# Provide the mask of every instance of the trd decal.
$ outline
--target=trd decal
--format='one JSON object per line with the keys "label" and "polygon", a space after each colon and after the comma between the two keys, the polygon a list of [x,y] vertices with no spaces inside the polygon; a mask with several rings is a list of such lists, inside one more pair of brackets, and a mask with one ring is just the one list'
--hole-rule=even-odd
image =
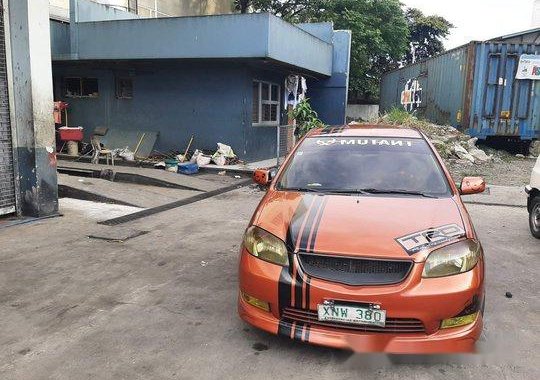
{"label": "trd decal", "polygon": [[395,239],[406,251],[410,255],[414,254],[426,248],[430,248],[458,238],[465,234],[464,229],[456,224],[449,224],[438,227],[426,229],[427,230],[420,231]]}

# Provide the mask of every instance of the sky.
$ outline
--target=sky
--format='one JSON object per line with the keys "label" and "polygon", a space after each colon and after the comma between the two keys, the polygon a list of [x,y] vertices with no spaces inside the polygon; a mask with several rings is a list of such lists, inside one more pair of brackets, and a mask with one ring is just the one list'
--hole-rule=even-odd
{"label": "sky", "polygon": [[452,23],[455,27],[445,42],[445,48],[450,49],[462,45],[472,40],[483,40],[533,28],[532,27],[533,0],[401,0],[406,6],[420,9],[426,15],[436,14],[442,16]]}

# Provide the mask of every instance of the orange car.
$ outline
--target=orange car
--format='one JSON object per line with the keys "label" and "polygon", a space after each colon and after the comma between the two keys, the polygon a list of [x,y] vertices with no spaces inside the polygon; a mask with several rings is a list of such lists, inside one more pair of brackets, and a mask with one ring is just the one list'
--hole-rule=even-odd
{"label": "orange car", "polygon": [[464,178],[458,190],[440,157],[426,137],[419,130],[389,126],[343,126],[314,130],[300,141],[277,173],[271,170],[257,170],[254,175],[255,182],[270,187],[254,213],[243,240],[239,268],[239,293],[238,308],[241,318],[257,328],[303,342],[367,352],[421,353],[471,352],[482,330],[482,315],[484,307],[484,258],[482,249],[460,195],[481,192],[485,189],[484,180],[476,177]]}

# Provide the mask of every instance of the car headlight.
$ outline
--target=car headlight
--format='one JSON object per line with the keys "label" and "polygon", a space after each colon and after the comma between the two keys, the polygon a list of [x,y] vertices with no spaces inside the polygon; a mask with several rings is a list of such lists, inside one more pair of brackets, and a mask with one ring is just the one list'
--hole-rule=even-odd
{"label": "car headlight", "polygon": [[243,244],[250,254],[263,260],[283,266],[288,266],[288,256],[287,249],[283,241],[270,233],[256,226],[250,226],[247,230],[244,236]]}
{"label": "car headlight", "polygon": [[448,276],[466,272],[472,269],[477,263],[482,253],[481,245],[476,241],[468,239],[452,244],[431,252],[426,261],[423,270],[422,277],[427,278]]}

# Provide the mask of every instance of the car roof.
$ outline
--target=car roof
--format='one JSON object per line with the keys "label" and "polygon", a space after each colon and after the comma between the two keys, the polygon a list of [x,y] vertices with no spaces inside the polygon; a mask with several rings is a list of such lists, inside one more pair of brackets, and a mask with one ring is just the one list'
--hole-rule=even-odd
{"label": "car roof", "polygon": [[408,127],[395,125],[373,124],[352,124],[348,125],[331,126],[315,129],[308,133],[307,137],[315,137],[319,136],[332,137],[360,136],[363,137],[386,137],[409,138],[423,138],[422,134],[416,129]]}

